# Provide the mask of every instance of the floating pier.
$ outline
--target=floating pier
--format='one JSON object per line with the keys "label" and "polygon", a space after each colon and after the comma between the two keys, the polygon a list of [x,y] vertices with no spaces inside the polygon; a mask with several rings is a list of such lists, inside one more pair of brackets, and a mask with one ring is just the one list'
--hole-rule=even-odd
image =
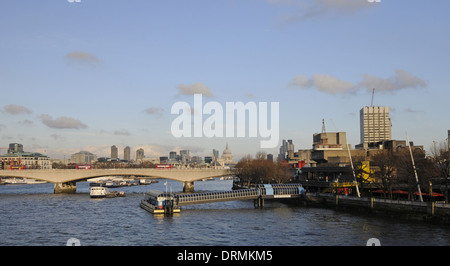
{"label": "floating pier", "polygon": [[180,207],[183,206],[218,202],[240,200],[254,200],[254,205],[256,208],[260,208],[264,206],[264,199],[291,198],[298,198],[303,196],[305,191],[301,184],[259,184],[256,188],[235,190],[229,191],[182,194],[170,194],[159,191],[151,191],[146,194],[146,198],[140,202],[140,206],[151,213],[158,213],[171,214],[175,212],[180,212]]}

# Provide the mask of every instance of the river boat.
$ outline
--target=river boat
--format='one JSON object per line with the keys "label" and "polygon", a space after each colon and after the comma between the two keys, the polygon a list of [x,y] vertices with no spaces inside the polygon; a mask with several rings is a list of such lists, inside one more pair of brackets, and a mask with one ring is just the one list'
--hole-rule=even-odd
{"label": "river boat", "polygon": [[107,199],[108,198],[120,197],[124,197],[125,195],[126,194],[122,191],[118,192],[119,191],[113,191],[106,194]]}
{"label": "river boat", "polygon": [[149,212],[153,214],[167,214],[180,213],[180,208],[174,204],[174,199],[173,195],[156,190],[152,190],[145,193],[145,197],[140,203],[140,207]]}
{"label": "river boat", "polygon": [[126,194],[122,191],[118,192],[119,191],[114,191],[110,192],[108,188],[100,186],[94,186],[90,188],[90,197],[93,198],[105,198],[124,197],[125,195]]}
{"label": "river boat", "polygon": [[94,186],[90,188],[90,197],[93,198],[105,198],[109,191],[106,187],[98,186]]}

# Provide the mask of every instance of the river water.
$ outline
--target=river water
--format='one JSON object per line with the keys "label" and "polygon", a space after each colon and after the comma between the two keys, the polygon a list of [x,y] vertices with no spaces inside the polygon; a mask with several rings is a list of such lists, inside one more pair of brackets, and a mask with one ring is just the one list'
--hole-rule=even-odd
{"label": "river water", "polygon": [[[234,201],[183,207],[181,213],[170,217],[155,216],[138,207],[145,191],[152,189],[165,190],[164,179],[158,183],[145,186],[126,187],[115,189],[126,192],[126,197],[118,198],[93,199],[89,198],[89,185],[86,181],[77,183],[77,194],[53,194],[53,184],[15,185],[0,186],[0,245],[13,245],[38,246],[43,245],[64,246],[70,238],[77,238],[83,246],[139,246],[143,245],[182,246],[330,246],[365,246],[368,239],[377,238],[383,246],[404,245],[410,246],[423,245],[450,245],[450,227],[443,225],[433,225],[425,223],[400,220],[364,214],[351,213],[322,208],[297,207],[267,200],[263,209],[255,209],[252,201]],[[231,189],[232,180],[195,181],[195,191],[225,191]],[[182,182],[168,181],[168,188],[176,192],[182,191]]]}

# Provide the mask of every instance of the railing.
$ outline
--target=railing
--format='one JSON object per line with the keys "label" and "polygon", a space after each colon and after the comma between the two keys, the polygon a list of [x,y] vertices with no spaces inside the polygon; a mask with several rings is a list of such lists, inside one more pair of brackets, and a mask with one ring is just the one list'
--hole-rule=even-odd
{"label": "railing", "polygon": [[264,185],[260,185],[256,188],[238,190],[218,192],[213,192],[199,193],[187,194],[175,195],[174,198],[175,202],[179,205],[184,205],[200,203],[219,201],[233,200],[254,199],[261,197],[268,197],[278,195],[299,195],[303,193],[301,185],[297,184],[275,184],[271,185],[265,185],[273,189],[273,192],[267,193],[266,187]]}
{"label": "railing", "polygon": [[244,189],[242,190],[231,191],[217,192],[212,192],[200,193],[180,195],[175,195],[175,200],[181,205],[198,202],[206,201],[225,200],[229,199],[252,198],[257,198],[260,192],[259,189]]}

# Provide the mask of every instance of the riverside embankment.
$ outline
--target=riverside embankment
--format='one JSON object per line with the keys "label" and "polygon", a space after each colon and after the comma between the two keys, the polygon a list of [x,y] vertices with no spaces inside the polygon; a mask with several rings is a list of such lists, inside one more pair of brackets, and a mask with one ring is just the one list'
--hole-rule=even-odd
{"label": "riverside embankment", "polygon": [[332,208],[339,210],[350,211],[368,212],[376,214],[405,219],[450,224],[450,204],[434,202],[423,202],[400,200],[394,200],[371,197],[359,197],[349,196],[327,193],[306,193],[304,198],[301,200],[304,205],[317,206]]}

